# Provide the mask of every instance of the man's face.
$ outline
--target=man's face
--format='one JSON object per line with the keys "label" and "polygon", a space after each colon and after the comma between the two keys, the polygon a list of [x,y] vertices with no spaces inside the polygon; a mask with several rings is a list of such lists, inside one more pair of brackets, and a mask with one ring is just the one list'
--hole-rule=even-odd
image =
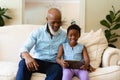
{"label": "man's face", "polygon": [[48,24],[48,28],[50,32],[52,35],[56,35],[59,34],[60,30],[61,22],[51,21],[49,21]]}
{"label": "man's face", "polygon": [[47,20],[48,25],[51,26],[52,30],[55,32],[57,32],[59,29],[62,23],[61,20],[61,16],[59,15],[55,16],[57,15],[48,14],[50,15],[46,18]]}
{"label": "man's face", "polygon": [[54,32],[57,32],[59,29],[61,25],[61,20],[48,20],[48,24],[52,29]]}
{"label": "man's face", "polygon": [[49,27],[50,25],[51,27],[54,32],[57,32],[59,29],[61,25],[61,20],[59,21],[49,20],[48,23]]}

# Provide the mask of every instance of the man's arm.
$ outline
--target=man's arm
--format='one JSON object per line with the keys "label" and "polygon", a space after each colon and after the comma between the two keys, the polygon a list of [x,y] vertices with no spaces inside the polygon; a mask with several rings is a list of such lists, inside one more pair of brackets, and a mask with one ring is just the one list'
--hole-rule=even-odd
{"label": "man's arm", "polygon": [[21,57],[21,58],[25,59],[25,62],[27,67],[30,71],[34,71],[38,69],[38,65],[36,61],[34,59],[29,53],[31,49],[32,49],[36,42],[37,38],[38,30],[37,29],[31,33],[23,46],[20,51],[21,55],[20,53]]}

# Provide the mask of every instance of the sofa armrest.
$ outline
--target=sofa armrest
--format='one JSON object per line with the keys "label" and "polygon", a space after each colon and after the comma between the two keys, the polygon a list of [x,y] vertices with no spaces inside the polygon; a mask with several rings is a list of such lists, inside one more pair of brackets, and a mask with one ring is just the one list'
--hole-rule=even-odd
{"label": "sofa armrest", "polygon": [[103,67],[115,65],[119,65],[120,67],[120,49],[109,47],[107,48],[106,48],[103,54],[102,61],[102,65]]}

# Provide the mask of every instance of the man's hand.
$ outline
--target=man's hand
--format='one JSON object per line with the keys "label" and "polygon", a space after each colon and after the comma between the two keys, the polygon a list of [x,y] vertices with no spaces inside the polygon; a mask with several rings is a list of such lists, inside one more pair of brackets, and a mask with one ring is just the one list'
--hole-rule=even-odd
{"label": "man's hand", "polygon": [[33,71],[39,70],[38,69],[39,65],[38,64],[35,60],[35,59],[31,57],[33,56],[29,56],[31,55],[25,52],[23,53],[22,54],[22,58],[26,59],[25,60],[26,65],[28,69],[28,70]]}

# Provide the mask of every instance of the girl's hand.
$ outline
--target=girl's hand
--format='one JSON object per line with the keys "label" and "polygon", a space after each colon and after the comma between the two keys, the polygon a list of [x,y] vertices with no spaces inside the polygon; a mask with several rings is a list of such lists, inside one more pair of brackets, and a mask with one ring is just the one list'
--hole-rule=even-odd
{"label": "girl's hand", "polygon": [[89,68],[85,65],[82,65],[80,68],[80,69],[87,70]]}
{"label": "girl's hand", "polygon": [[96,70],[96,68],[95,68],[90,65],[88,69],[88,71],[92,72]]}
{"label": "girl's hand", "polygon": [[87,70],[90,72],[92,72],[96,70],[96,69],[91,66],[92,65],[86,66],[84,65],[80,67],[80,69]]}
{"label": "girl's hand", "polygon": [[61,60],[61,66],[65,68],[69,67],[69,64],[63,60]]}

